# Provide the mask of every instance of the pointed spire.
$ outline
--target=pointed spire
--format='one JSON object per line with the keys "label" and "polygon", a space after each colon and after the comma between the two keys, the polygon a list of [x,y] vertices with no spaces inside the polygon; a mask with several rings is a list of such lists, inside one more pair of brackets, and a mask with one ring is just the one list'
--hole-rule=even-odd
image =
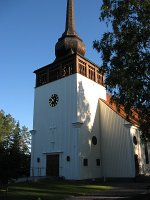
{"label": "pointed spire", "polygon": [[74,1],[72,0],[68,0],[67,5],[66,20],[66,26],[65,33],[63,34],[70,35],[76,35],[75,28],[74,12]]}
{"label": "pointed spire", "polygon": [[56,59],[70,54],[77,53],[83,56],[84,56],[85,52],[85,46],[84,44],[78,35],[75,30],[75,26],[74,11],[74,0],[67,0],[67,4],[66,19],[66,24],[65,31],[62,35],[62,37],[58,39],[58,41],[55,46],[55,51]]}

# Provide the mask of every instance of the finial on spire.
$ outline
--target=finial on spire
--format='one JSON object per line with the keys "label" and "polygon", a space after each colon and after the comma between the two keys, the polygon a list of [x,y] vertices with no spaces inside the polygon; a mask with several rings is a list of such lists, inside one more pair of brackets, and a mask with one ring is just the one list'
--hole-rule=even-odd
{"label": "finial on spire", "polygon": [[74,0],[67,0],[67,4],[66,19],[66,23],[65,32],[63,33],[61,39],[60,37],[57,43],[56,42],[55,51],[56,59],[67,55],[75,53],[79,53],[80,55],[84,56],[85,52],[85,46],[84,44],[78,35],[75,30],[74,10]]}

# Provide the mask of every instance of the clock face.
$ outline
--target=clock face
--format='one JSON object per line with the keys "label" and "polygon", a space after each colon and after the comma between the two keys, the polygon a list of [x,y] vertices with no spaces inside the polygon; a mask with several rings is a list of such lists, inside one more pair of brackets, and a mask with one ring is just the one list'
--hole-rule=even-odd
{"label": "clock face", "polygon": [[56,106],[59,100],[59,98],[57,94],[52,94],[52,95],[49,100],[49,105],[52,107]]}

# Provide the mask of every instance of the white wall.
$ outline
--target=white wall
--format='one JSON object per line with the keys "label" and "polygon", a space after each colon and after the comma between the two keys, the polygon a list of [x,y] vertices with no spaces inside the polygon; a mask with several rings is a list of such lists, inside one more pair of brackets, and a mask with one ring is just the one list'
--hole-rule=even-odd
{"label": "white wall", "polygon": [[[60,155],[60,168],[59,170],[60,176],[64,176],[72,179],[78,178],[78,171],[76,163],[78,158],[75,150],[77,144],[76,141],[77,132],[76,128],[71,123],[77,121],[76,116],[76,75],[72,75],[56,81],[55,81],[37,88],[35,88],[34,118],[33,129],[37,131],[33,138],[34,142],[34,164],[34,168],[39,166],[45,169],[46,165],[46,154],[58,152]],[[58,105],[54,107],[50,107],[49,103],[49,99],[52,94],[58,94],[59,98]],[[71,159],[70,162],[66,162],[66,156],[70,156]],[[40,165],[36,161],[37,156],[41,158]],[[42,175],[46,175],[44,170]]]}
{"label": "white wall", "polygon": [[103,102],[100,99],[100,117],[101,135],[102,157],[103,155],[102,162],[102,170],[103,176],[107,178],[108,177],[134,177],[135,175],[134,151],[133,147],[133,143],[130,131],[130,127],[126,121],[117,114],[111,109]]}
{"label": "white wall", "polygon": [[[96,177],[100,177],[100,167],[96,167],[96,158],[100,158],[99,126],[99,114],[98,99],[101,98],[106,99],[106,92],[105,88],[92,81],[85,77],[79,74],[75,74],[64,78],[47,84],[40,87],[35,88],[34,116],[33,129],[36,130],[36,134],[32,136],[34,143],[32,147],[32,158],[34,159],[34,163],[32,160],[32,167],[36,168],[38,167],[42,169],[42,171],[40,175],[45,176],[46,174],[46,155],[50,153],[59,153],[60,157],[60,167],[59,172],[60,176],[63,176],[68,179],[84,179]],[[49,107],[49,99],[52,94],[58,94],[59,98],[58,106],[53,107]],[[95,147],[91,143],[91,138],[94,134],[97,137],[98,143]],[[89,159],[89,167],[83,167],[83,158],[86,157]],[[67,156],[70,156],[70,162],[65,161]],[[41,159],[41,163],[37,163],[37,156]],[[35,169],[35,175],[38,175],[37,171]]]}
{"label": "white wall", "polygon": [[[100,144],[99,113],[99,98],[106,99],[106,91],[104,87],[79,74],[77,76],[77,113],[78,121],[83,123],[80,129],[79,137],[80,147],[79,145],[80,157],[80,164],[81,168],[80,175],[80,179],[84,179],[97,178],[101,177],[101,166],[96,166],[96,159],[101,159]],[[93,145],[91,140],[92,140],[93,135],[97,137],[97,145]],[[84,158],[88,159],[88,166],[83,166],[83,160]]]}

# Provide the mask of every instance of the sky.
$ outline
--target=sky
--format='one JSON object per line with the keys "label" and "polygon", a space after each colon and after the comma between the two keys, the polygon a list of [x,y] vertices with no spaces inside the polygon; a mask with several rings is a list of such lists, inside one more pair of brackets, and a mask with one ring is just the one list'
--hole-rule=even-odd
{"label": "sky", "polygon": [[[33,121],[34,95],[35,79],[35,75],[33,71],[53,62],[55,58],[55,44],[61,36],[65,29],[66,13],[66,6],[67,0],[0,0],[0,110],[4,110],[5,114],[11,114],[16,121],[19,121],[21,126],[25,125],[32,131]],[[107,28],[105,24],[100,22],[99,20],[101,1],[103,0],[74,0],[75,10],[75,17],[76,31],[85,44],[86,46],[86,52],[85,57],[100,66],[102,62],[99,54],[93,49],[92,44],[95,39],[100,39]]]}

